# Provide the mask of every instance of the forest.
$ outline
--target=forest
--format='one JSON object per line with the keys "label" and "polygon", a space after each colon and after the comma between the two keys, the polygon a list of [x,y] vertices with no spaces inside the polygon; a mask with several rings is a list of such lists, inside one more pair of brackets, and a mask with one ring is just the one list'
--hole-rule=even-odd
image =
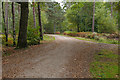
{"label": "forest", "polygon": [[[119,16],[118,14],[117,7],[118,3],[117,2],[111,3],[106,3],[102,2],[98,3],[98,1],[93,7],[93,3],[91,2],[78,2],[80,3],[73,2],[71,3],[67,2],[63,2],[63,7],[60,6],[60,3],[56,2],[44,3],[46,2],[36,3],[35,2],[29,3],[21,3],[10,2],[6,3],[2,3],[2,7],[3,11],[2,12],[3,16],[2,21],[3,25],[2,29],[2,33],[4,33],[5,37],[4,35],[3,43],[6,44],[7,47],[9,43],[10,42],[14,43],[12,44],[13,46],[17,45],[17,47],[22,48],[27,47],[27,44],[39,44],[41,39],[42,41],[43,39],[43,34],[54,34],[58,33],[58,34],[66,32],[70,33],[85,32],[107,33],[109,34],[107,35],[114,34],[112,35],[107,37],[117,37],[119,28],[118,27],[119,23],[118,20]],[[10,38],[7,36],[10,36],[14,38]],[[106,35],[108,34],[103,34]],[[94,13],[93,11],[94,9]]]}
{"label": "forest", "polygon": [[[69,60],[67,61],[71,63],[70,64],[70,65],[66,67],[72,66],[73,70],[75,70],[70,76],[69,77],[90,77],[79,71],[78,74],[74,72],[78,69],[73,67],[77,64],[84,66],[78,62],[80,61],[80,55],[81,57],[88,56],[83,59],[81,58],[84,61],[88,61],[88,64],[90,63],[90,71],[93,78],[118,78],[118,65],[117,67],[118,62],[116,61],[118,57],[118,53],[117,55],[118,50],[120,26],[120,2],[94,2],[96,1],[90,2],[68,2],[64,0],[60,3],[56,1],[46,2],[3,2],[1,3],[2,9],[1,8],[2,14],[2,19],[1,17],[2,23],[2,28],[0,31],[0,43],[2,44],[2,48],[3,64],[6,67],[3,67],[3,77],[7,78],[9,75],[9,77],[13,77],[14,72],[16,74],[18,73],[14,71],[8,68],[7,66],[15,64],[17,64],[17,62],[13,62],[20,58],[18,58],[16,57],[20,52],[19,56],[24,56],[23,58],[34,58],[32,53],[34,53],[40,57],[39,55],[43,53],[47,54],[52,53],[59,53],[63,56],[56,54],[56,57],[61,60],[61,58],[67,57],[67,56],[70,50],[70,60],[73,54],[78,56],[74,59],[78,60],[74,63],[76,64],[70,62],[73,62]],[[113,73],[110,74],[109,69],[105,66],[110,66],[111,69],[113,69]],[[45,71],[44,67],[47,68],[47,66],[40,67],[40,69],[44,69],[43,74]],[[41,74],[40,75],[35,77],[46,77]],[[93,58],[97,61],[96,62],[92,62],[92,58]],[[19,62],[25,62],[28,60],[24,60]],[[30,78],[28,74],[25,75],[29,78]],[[23,68],[19,68],[21,69],[25,69],[24,66]],[[52,47],[54,51],[51,51]],[[89,60],[89,57],[90,53],[91,55]],[[12,56],[9,59],[8,56]],[[115,66],[114,66],[110,64],[115,64]],[[14,68],[17,68],[17,66],[14,66]],[[53,77],[57,77],[55,74]],[[47,74],[49,75],[49,73],[46,73],[47,78]],[[57,67],[54,68],[57,70]],[[88,48],[88,52],[86,51]],[[31,57],[29,56],[27,55],[31,55]],[[20,60],[22,60],[22,58],[21,57]],[[49,64],[53,64],[51,63],[49,62]],[[58,63],[54,63],[59,65]],[[95,68],[92,66],[96,66]],[[50,69],[52,70],[51,66]],[[90,49],[88,47],[89,45]],[[14,60],[12,58],[13,56]],[[91,62],[89,62],[90,59]],[[50,45],[51,47],[48,46]],[[111,54],[114,53],[116,54]],[[113,63],[112,61],[113,58]],[[10,61],[5,61],[8,60]],[[108,61],[107,63],[105,62]],[[98,67],[101,66],[103,67]],[[9,69],[8,71],[6,70]],[[20,77],[22,76],[17,76]],[[57,76],[60,77],[62,76]]]}

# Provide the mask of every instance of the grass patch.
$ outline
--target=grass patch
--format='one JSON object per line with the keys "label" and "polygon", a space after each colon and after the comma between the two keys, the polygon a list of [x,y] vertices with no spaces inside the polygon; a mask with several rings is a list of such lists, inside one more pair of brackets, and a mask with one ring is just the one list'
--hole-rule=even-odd
{"label": "grass patch", "polygon": [[74,31],[65,31],[64,33],[68,34],[73,33],[78,33]]}
{"label": "grass patch", "polygon": [[119,44],[117,40],[107,39],[103,39],[103,38],[99,40],[92,39],[79,37],[72,37],[80,40],[90,41],[100,43],[101,43],[114,44]]}
{"label": "grass patch", "polygon": [[55,40],[55,37],[51,36],[45,35],[43,37],[43,41],[51,41]]}
{"label": "grass patch", "polygon": [[56,34],[58,35],[70,37],[75,38],[81,40],[89,41],[93,42],[100,43],[112,44],[120,44],[120,43],[118,43],[118,40],[109,39],[105,39],[101,38],[100,40],[91,39],[89,38],[77,37],[73,37],[68,35],[60,34]]}
{"label": "grass patch", "polygon": [[[98,52],[96,56],[95,55],[96,60],[100,60],[102,58],[108,58],[113,60],[117,60],[118,59],[118,55],[113,53],[112,51],[105,50],[101,50],[101,52]],[[99,56],[98,57],[98,55],[99,55]]]}
{"label": "grass patch", "polygon": [[91,63],[90,67],[90,71],[94,79],[95,78],[118,78],[118,55],[113,53],[112,51],[105,50],[101,50],[101,51],[96,54],[95,53],[94,59],[95,57],[95,61]]}
{"label": "grass patch", "polygon": [[95,42],[97,41],[93,39],[91,39],[79,37],[72,37],[80,40],[90,41]]}

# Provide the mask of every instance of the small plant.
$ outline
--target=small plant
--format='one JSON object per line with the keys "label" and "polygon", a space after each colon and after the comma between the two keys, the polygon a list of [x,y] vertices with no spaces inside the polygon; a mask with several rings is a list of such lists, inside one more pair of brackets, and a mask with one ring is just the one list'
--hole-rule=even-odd
{"label": "small plant", "polygon": [[104,41],[104,39],[105,38],[101,37],[99,39],[100,42]]}
{"label": "small plant", "polygon": [[99,36],[95,35],[94,38],[95,40],[99,40]]}
{"label": "small plant", "polygon": [[34,45],[39,44],[40,39],[39,35],[40,35],[39,31],[39,27],[35,28],[28,27],[27,35],[27,39],[28,45]]}

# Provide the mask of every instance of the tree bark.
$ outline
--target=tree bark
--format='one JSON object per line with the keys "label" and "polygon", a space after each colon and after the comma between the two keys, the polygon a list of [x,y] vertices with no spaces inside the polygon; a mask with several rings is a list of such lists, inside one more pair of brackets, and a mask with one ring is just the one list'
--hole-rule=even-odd
{"label": "tree bark", "polygon": [[3,1],[2,4],[2,13],[4,25],[5,28],[5,21],[4,10],[3,5],[4,7]]}
{"label": "tree bark", "polygon": [[80,32],[79,23],[77,26],[77,32]]}
{"label": "tree bark", "polygon": [[112,16],[113,11],[113,2],[110,2],[111,6],[111,18],[113,15]]}
{"label": "tree bark", "polygon": [[34,26],[36,29],[36,24],[35,13],[35,3],[33,1],[33,14]]}
{"label": "tree bark", "polygon": [[94,32],[94,20],[95,8],[95,0],[94,0],[93,7],[93,19],[92,28],[92,32]]}
{"label": "tree bark", "polygon": [[18,16],[20,19],[20,4],[18,4]]}
{"label": "tree bark", "polygon": [[8,2],[6,2],[5,5],[5,30],[6,42],[6,46],[8,46]]}
{"label": "tree bark", "polygon": [[27,29],[28,19],[28,15],[29,11],[28,2],[21,2],[21,10],[20,23],[19,31],[18,42],[17,47],[19,48],[23,48],[27,47]]}
{"label": "tree bark", "polygon": [[12,2],[12,15],[13,27],[13,46],[15,46],[16,45],[15,41],[16,37],[15,30],[15,13],[14,2]]}
{"label": "tree bark", "polygon": [[41,11],[40,6],[40,2],[38,2],[38,12],[39,20],[38,18],[39,22],[40,30],[39,28],[40,34],[40,39],[43,40],[43,36],[42,29],[41,16]]}
{"label": "tree bark", "polygon": [[56,31],[56,27],[54,22],[54,35]]}
{"label": "tree bark", "polygon": [[[120,3],[119,1],[117,5],[118,11],[118,28],[120,31]],[[119,44],[120,42],[120,34],[119,36]],[[119,49],[120,49],[120,48],[119,47]]]}

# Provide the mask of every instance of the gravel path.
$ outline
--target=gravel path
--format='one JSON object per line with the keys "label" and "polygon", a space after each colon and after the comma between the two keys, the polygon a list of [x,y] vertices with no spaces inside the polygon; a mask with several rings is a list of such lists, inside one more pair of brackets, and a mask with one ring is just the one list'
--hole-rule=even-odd
{"label": "gravel path", "polygon": [[101,49],[108,49],[113,50],[117,52],[117,45],[111,44],[107,44],[97,43],[85,41],[79,40],[72,38],[63,36],[55,35],[51,35],[49,36],[53,36],[57,39],[55,41],[45,44],[38,45],[32,46],[29,48],[18,52],[8,57],[4,57],[3,60],[3,64],[2,68],[3,72],[3,77],[6,78],[11,78],[15,77],[20,78],[75,78],[73,77],[87,78],[91,77],[90,73],[89,72],[89,64],[92,60],[93,61],[93,54]]}

